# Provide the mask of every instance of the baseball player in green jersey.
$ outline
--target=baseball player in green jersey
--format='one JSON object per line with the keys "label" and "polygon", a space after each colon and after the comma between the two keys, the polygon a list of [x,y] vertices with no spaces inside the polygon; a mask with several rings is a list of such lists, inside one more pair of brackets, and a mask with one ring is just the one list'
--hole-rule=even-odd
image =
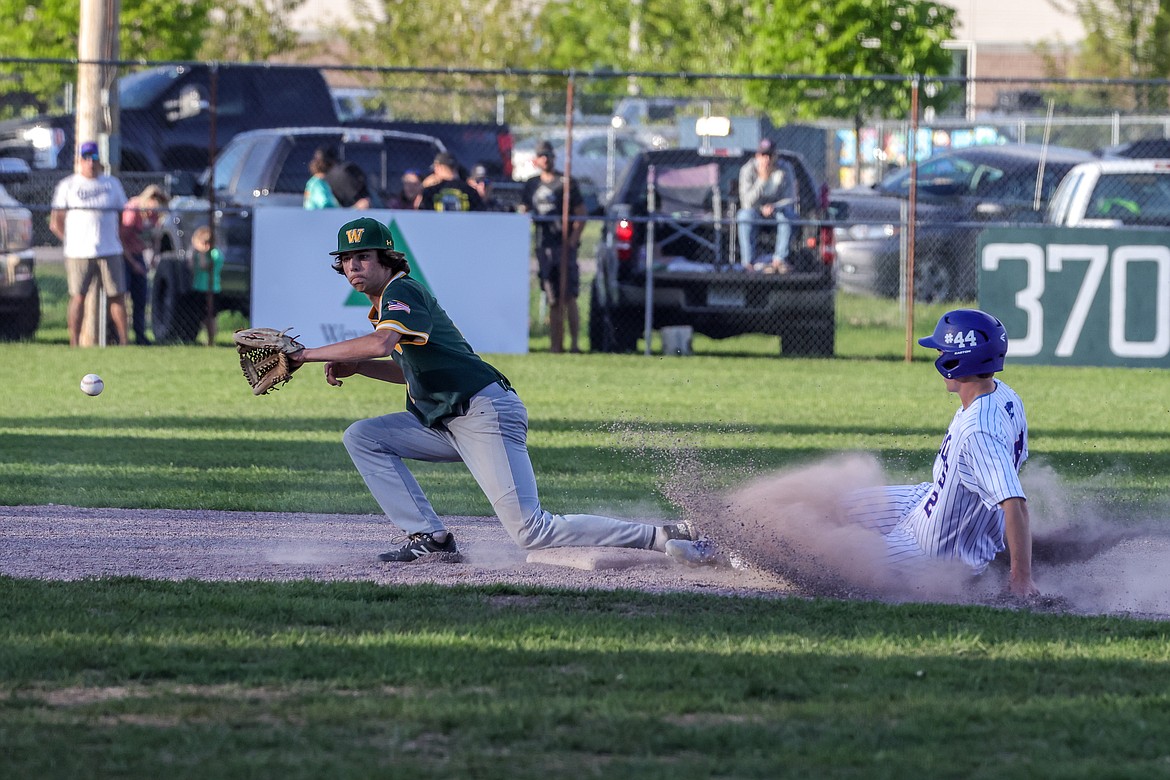
{"label": "baseball player in green jersey", "polygon": [[292,357],[296,363],[323,362],[326,381],[335,386],[354,375],[406,385],[406,411],[354,422],[345,432],[344,444],[363,479],[388,518],[409,535],[404,545],[378,556],[380,560],[406,562],[427,558],[455,562],[461,557],[453,534],[446,528],[403,461],[464,462],[486,495],[507,532],[523,550],[565,546],[608,546],[664,550],[669,539],[693,539],[696,535],[689,523],[658,526],[593,515],[554,515],[542,509],[526,444],[528,412],[505,376],[475,353],[431,293],[411,277],[407,258],[395,249],[389,228],[373,218],[361,218],[344,224],[338,232],[333,268],[370,299],[372,333],[328,345],[304,349]]}

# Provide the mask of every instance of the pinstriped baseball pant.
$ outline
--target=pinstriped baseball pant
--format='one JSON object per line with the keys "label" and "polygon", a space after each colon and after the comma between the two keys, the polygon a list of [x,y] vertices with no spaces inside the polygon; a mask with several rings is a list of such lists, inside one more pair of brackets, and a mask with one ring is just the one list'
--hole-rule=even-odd
{"label": "pinstriped baseball pant", "polygon": [[598,546],[651,548],[655,530],[653,525],[585,514],[554,515],[541,508],[535,477],[526,444],[528,421],[526,409],[516,393],[493,383],[472,398],[466,414],[448,419],[444,428],[427,428],[409,411],[354,422],[344,433],[344,443],[358,471],[386,516],[408,534],[437,532],[446,529],[403,459],[431,462],[464,462],[489,500],[507,532],[523,550],[567,546]]}
{"label": "pinstriped baseball pant", "polygon": [[846,499],[846,506],[849,516],[862,526],[881,533],[886,546],[886,559],[889,564],[909,573],[920,570],[921,566],[930,556],[920,545],[910,529],[899,525],[900,521],[915,507],[932,487],[932,483],[922,483],[915,485],[900,485],[869,488],[853,492]]}

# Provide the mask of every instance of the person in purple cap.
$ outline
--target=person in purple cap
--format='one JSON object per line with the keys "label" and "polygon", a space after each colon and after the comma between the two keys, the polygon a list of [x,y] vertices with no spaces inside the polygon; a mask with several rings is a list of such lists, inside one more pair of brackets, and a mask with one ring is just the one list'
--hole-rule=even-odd
{"label": "person in purple cap", "polygon": [[[786,162],[777,160],[773,143],[767,138],[760,141],[755,155],[742,166],[739,175],[739,209],[737,213],[737,222],[741,264],[754,267],[774,266],[780,271],[787,262],[792,234],[791,219],[795,216],[794,177]],[[756,247],[756,238],[760,225],[773,220],[776,225],[776,240],[774,250],[766,257],[760,257]]]}
{"label": "person in purple cap", "polygon": [[125,262],[120,235],[121,212],[128,199],[118,178],[103,173],[98,145],[90,140],[80,145],[77,172],[61,180],[55,189],[51,204],[50,229],[63,243],[69,299],[67,321],[71,346],[79,346],[85,298],[90,288],[99,278],[107,297],[110,315],[121,345],[127,344],[128,321],[124,299],[127,286]]}

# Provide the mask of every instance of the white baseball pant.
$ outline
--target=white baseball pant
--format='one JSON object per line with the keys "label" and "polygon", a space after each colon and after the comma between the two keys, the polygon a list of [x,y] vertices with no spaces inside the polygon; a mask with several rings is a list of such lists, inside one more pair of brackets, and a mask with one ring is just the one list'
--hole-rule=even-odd
{"label": "white baseball pant", "polygon": [[652,548],[656,526],[595,515],[554,515],[541,508],[535,477],[526,444],[528,421],[527,410],[516,393],[493,383],[471,398],[467,414],[447,419],[445,428],[427,428],[409,411],[354,422],[344,433],[344,443],[358,471],[386,516],[408,534],[439,532],[446,529],[403,459],[431,462],[464,462],[489,500],[507,532],[523,550],[565,546],[596,546]]}

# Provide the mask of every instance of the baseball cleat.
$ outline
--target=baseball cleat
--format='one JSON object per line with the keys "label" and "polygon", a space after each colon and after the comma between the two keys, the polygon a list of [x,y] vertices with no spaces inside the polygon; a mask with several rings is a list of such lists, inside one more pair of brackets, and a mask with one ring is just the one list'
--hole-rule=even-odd
{"label": "baseball cleat", "polygon": [[726,557],[720,554],[714,543],[709,539],[704,538],[698,540],[672,539],[666,542],[665,553],[674,560],[689,566],[710,566],[726,562]]}
{"label": "baseball cleat", "polygon": [[431,533],[418,533],[410,535],[406,543],[401,547],[378,555],[378,560],[386,562],[411,562],[421,560],[436,562],[458,563],[462,559],[452,534],[448,532],[446,539],[442,543],[436,542]]}

